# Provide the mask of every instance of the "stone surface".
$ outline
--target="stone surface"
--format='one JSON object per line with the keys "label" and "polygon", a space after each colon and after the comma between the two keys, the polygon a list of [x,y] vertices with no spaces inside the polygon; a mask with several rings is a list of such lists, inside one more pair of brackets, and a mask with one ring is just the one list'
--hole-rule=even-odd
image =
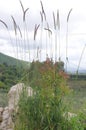
{"label": "stone surface", "polygon": [[22,83],[20,83],[12,87],[11,88],[8,94],[8,105],[9,109],[11,112],[16,111],[17,111],[18,107],[18,105],[19,97],[23,89],[27,89],[25,90],[28,92],[28,96],[32,96],[33,91],[31,87],[27,87],[25,88],[24,84]]}

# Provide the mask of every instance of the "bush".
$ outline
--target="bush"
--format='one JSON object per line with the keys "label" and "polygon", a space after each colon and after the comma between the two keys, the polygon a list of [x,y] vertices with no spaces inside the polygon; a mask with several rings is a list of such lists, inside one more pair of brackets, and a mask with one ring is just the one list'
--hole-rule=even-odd
{"label": "bush", "polygon": [[58,130],[66,130],[66,129],[68,125],[68,121],[67,120],[63,115],[66,110],[65,108],[66,108],[63,104],[63,97],[69,92],[69,88],[66,86],[67,74],[66,76],[65,72],[61,71],[56,72],[55,66],[52,66],[48,63],[49,64],[45,63],[36,69],[40,70],[37,72],[38,77],[39,78],[35,77],[36,79],[34,83],[35,86],[33,88],[35,92],[35,93],[32,97],[28,97],[25,90],[20,97],[19,105],[19,109],[18,113],[16,117],[15,126],[15,130]]}

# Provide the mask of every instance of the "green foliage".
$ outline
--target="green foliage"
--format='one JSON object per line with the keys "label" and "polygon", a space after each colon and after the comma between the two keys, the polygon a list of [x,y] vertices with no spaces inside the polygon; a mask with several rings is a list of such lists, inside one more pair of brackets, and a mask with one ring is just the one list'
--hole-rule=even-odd
{"label": "green foliage", "polygon": [[4,88],[5,86],[5,85],[1,80],[0,82],[0,88]]}
{"label": "green foliage", "polygon": [[[67,119],[63,116],[63,115],[66,110],[65,108],[66,108],[63,104],[63,96],[69,92],[68,86],[67,88],[66,83],[67,76],[64,71],[59,71],[57,73],[54,65],[46,62],[41,65],[40,66],[39,62],[36,62],[36,65],[38,66],[34,66],[35,67],[36,67],[34,71],[36,71],[33,73],[36,73],[34,80],[34,84],[33,89],[35,93],[30,97],[27,96],[26,91],[23,91],[23,93],[21,95],[19,103],[19,108],[17,116],[16,114],[15,126],[15,130],[58,130],[66,130],[68,123]],[[33,68],[33,65],[32,67]]]}
{"label": "green foliage", "polygon": [[69,130],[84,130],[84,127],[81,121],[81,118],[78,116],[74,116],[76,117],[72,117],[69,121],[68,123],[69,129],[67,130],[71,129]]}
{"label": "green foliage", "polygon": [[3,89],[8,91],[10,88],[11,87],[19,82],[21,79],[26,70],[26,69],[16,66],[9,66],[5,64],[0,64],[0,90]]}
{"label": "green foliage", "polygon": [[15,58],[8,56],[4,54],[0,53],[0,64],[4,64],[6,66],[13,66],[18,65],[16,66],[20,67],[29,66],[27,65],[28,63],[22,60],[19,60]]}

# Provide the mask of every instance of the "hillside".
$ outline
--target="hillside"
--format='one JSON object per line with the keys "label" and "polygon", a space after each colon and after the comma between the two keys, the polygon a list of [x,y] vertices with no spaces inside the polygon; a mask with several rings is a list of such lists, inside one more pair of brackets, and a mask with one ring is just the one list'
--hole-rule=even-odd
{"label": "hillside", "polygon": [[29,66],[28,62],[27,62],[20,60],[19,60],[15,58],[13,58],[4,54],[0,53],[0,91],[4,91],[2,90],[7,91],[11,88],[10,87],[18,83],[26,73],[26,71],[27,73],[29,69],[28,65]]}
{"label": "hillside", "polygon": [[19,60],[15,58],[8,56],[4,54],[0,53],[0,64],[4,64],[2,63],[9,65],[7,66],[11,66],[16,65],[22,67],[20,66],[25,66],[29,63],[22,60]]}

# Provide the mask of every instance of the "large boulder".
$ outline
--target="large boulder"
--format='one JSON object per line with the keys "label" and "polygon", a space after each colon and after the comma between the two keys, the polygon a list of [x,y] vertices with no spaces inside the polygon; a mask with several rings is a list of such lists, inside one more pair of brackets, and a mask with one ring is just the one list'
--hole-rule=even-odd
{"label": "large boulder", "polygon": [[17,111],[18,107],[18,103],[20,95],[23,89],[25,88],[28,94],[28,96],[32,96],[33,92],[32,88],[30,87],[24,87],[26,86],[22,83],[18,83],[20,84],[17,84],[12,87],[11,88],[8,94],[8,105],[10,112]]}

